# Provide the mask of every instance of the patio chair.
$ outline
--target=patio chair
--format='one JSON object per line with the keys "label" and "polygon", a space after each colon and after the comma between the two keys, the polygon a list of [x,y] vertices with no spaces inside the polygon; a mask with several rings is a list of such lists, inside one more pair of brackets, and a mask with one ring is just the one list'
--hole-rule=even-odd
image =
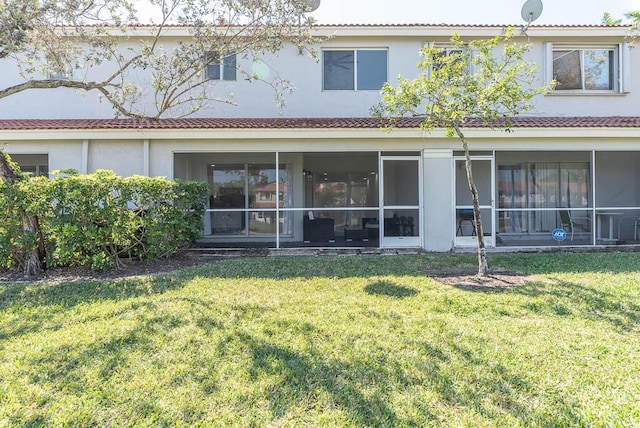
{"label": "patio chair", "polygon": [[580,216],[571,216],[571,210],[559,210],[558,212],[563,229],[564,228],[569,230],[570,234],[570,240],[573,241],[574,239],[574,231],[578,231],[581,235],[584,232],[591,232],[591,221],[590,217]]}
{"label": "patio chair", "polygon": [[458,209],[458,226],[456,232],[456,236],[464,236],[463,229],[463,224],[466,220],[471,226],[471,237],[476,235],[475,225],[474,214],[472,209]]}

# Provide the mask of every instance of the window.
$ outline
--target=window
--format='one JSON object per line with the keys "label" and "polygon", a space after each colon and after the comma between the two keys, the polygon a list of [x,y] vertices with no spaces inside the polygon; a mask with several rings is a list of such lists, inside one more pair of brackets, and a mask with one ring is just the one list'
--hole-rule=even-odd
{"label": "window", "polygon": [[[589,162],[523,162],[502,164],[498,165],[498,203],[500,232],[511,233],[526,233],[549,232],[557,226],[558,211],[552,208],[571,208],[571,212],[577,216],[584,216],[591,205],[591,195],[590,188],[591,178]],[[525,207],[532,210],[523,210]]]}
{"label": "window", "polygon": [[[439,50],[439,56],[442,58],[455,55],[457,56],[464,53],[463,49],[456,45],[452,42],[434,42],[430,45]],[[466,44],[465,47],[466,50]]]}
{"label": "window", "polygon": [[205,70],[205,78],[209,80],[215,80],[236,81],[236,70],[237,66],[236,61],[236,54],[231,54],[220,58],[220,56],[213,52],[207,52],[205,59],[206,63]]}
{"label": "window", "polygon": [[70,76],[67,74],[63,72],[57,71],[59,72],[50,72],[47,74],[47,78],[51,80],[69,80]]}
{"label": "window", "polygon": [[31,176],[41,176],[48,177],[49,173],[48,172],[48,166],[46,165],[20,165],[20,168],[22,172],[31,174]]}
{"label": "window", "polygon": [[372,50],[329,50],[323,51],[323,90],[380,90],[387,79],[387,50]]}
{"label": "window", "polygon": [[625,92],[628,85],[628,66],[625,65],[628,56],[626,44],[619,45],[587,46],[575,46],[553,45],[548,53],[548,72],[551,78],[557,80],[555,91],[562,93],[563,91],[574,92]]}
{"label": "window", "polygon": [[[457,65],[459,61],[465,60],[465,57],[463,55],[465,52],[461,49],[453,44],[449,44],[435,43],[434,46],[440,50],[438,54],[439,58],[434,58],[433,67],[434,71],[440,70],[448,57],[452,57],[454,62],[452,63]],[[467,65],[467,71],[470,70]]]}
{"label": "window", "polygon": [[[211,225],[211,234],[216,235],[241,236],[275,236],[278,219],[276,211],[286,206],[291,198],[290,192],[291,164],[279,164],[277,170],[275,164],[269,163],[230,163],[209,165],[208,169],[209,181],[211,191],[210,200],[210,206],[214,211],[210,213]],[[291,229],[285,216],[280,216],[281,234],[289,234]]]}
{"label": "window", "polygon": [[30,174],[35,177],[40,176],[49,177],[48,155],[44,154],[12,154],[11,156],[13,161],[17,163],[22,172]]}

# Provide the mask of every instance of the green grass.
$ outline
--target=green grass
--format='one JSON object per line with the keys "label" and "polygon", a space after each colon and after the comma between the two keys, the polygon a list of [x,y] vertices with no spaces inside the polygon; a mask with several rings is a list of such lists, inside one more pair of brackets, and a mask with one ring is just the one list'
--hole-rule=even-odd
{"label": "green grass", "polygon": [[640,427],[640,254],[558,254],[492,255],[490,265],[510,268],[536,275],[533,284],[505,289],[467,289],[441,284],[423,274],[429,268],[474,262],[473,256],[437,255],[235,259],[155,277],[116,281],[42,284],[0,284],[0,426],[230,426],[502,426],[506,427],[593,426]]}

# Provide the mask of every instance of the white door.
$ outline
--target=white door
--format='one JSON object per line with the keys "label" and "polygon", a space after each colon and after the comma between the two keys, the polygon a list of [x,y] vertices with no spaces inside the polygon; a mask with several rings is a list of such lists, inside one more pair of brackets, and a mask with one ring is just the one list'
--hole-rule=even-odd
{"label": "white door", "polygon": [[420,161],[420,157],[409,156],[401,157],[381,157],[381,186],[380,190],[381,206],[380,216],[383,220],[380,224],[381,248],[398,248],[421,247],[422,243],[421,236],[421,211],[422,177]]}
{"label": "white door", "polygon": [[[473,216],[473,204],[466,173],[465,159],[457,157],[453,159],[455,163],[454,174],[455,204],[455,215],[454,227],[455,245],[459,247],[472,246],[477,246],[477,239]],[[478,193],[485,246],[490,247],[495,245],[494,208],[494,191],[495,187],[494,162],[493,157],[471,157],[473,176]]]}

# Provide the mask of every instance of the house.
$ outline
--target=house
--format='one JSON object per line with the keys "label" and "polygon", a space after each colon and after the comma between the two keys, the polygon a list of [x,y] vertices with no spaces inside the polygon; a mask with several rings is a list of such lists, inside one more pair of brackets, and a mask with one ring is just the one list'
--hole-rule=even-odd
{"label": "house", "polygon": [[[476,246],[476,236],[469,214],[471,206],[459,140],[446,138],[443,130],[425,134],[416,128],[419,119],[401,119],[392,133],[380,129],[380,121],[369,116],[369,108],[378,102],[382,84],[400,75],[415,76],[418,52],[425,43],[446,44],[455,31],[468,40],[503,34],[505,26],[465,25],[339,25],[317,27],[318,35],[335,35],[318,46],[318,60],[302,55],[292,45],[263,61],[296,86],[282,112],[273,105],[270,88],[236,78],[229,64],[251,67],[251,59],[234,57],[209,74],[220,80],[220,89],[234,94],[238,106],[224,105],[200,111],[190,118],[158,120],[114,119],[112,110],[94,94],[79,95],[72,90],[29,91],[0,100],[0,142],[25,171],[45,175],[54,170],[72,168],[84,173],[106,168],[125,176],[136,174],[207,181],[212,191],[203,227],[203,240],[220,246],[266,246],[275,248],[313,246],[360,246],[390,248],[422,248],[429,251],[448,251],[455,247]],[[512,133],[502,133],[472,122],[466,132],[470,146],[488,247],[596,246],[618,244],[640,245],[640,80],[630,72],[640,68],[640,51],[628,48],[625,26],[531,26],[517,39],[533,43],[528,58],[539,65],[539,83],[556,77],[561,83],[553,93],[536,98],[534,112],[516,119]],[[0,86],[6,86],[18,72],[6,66],[0,78]],[[566,241],[555,241],[552,232],[563,227],[567,233]],[[167,44],[187,35],[174,29]]]}

